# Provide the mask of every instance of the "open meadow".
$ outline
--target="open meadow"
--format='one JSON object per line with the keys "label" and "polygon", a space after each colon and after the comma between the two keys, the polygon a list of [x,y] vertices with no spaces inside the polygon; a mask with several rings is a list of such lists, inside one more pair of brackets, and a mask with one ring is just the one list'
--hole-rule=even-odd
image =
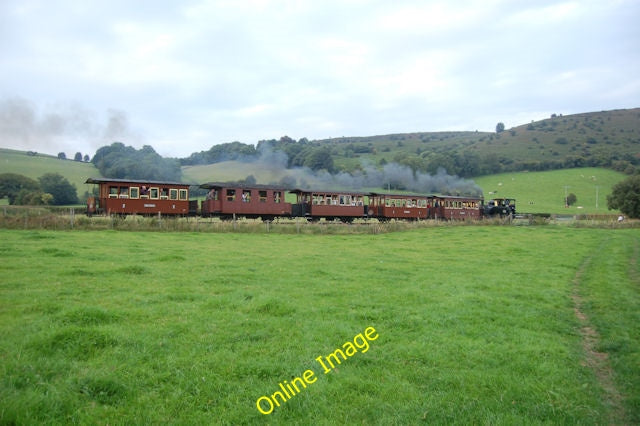
{"label": "open meadow", "polygon": [[[584,214],[601,215],[608,214],[612,215],[620,213],[616,210],[608,210],[606,196],[612,193],[612,186],[628,177],[622,173],[602,168],[576,168],[539,172],[521,172],[505,173],[475,178],[474,180],[483,190],[485,200],[495,197],[511,197],[517,199],[517,212],[522,213],[547,213],[569,215]],[[574,205],[565,208],[565,190],[567,195],[573,193],[578,198]]]}
{"label": "open meadow", "polygon": [[640,235],[639,229],[592,229],[552,226],[444,226],[381,234],[335,235],[171,232],[0,230],[0,424],[254,424],[542,424],[636,424],[640,422]]}

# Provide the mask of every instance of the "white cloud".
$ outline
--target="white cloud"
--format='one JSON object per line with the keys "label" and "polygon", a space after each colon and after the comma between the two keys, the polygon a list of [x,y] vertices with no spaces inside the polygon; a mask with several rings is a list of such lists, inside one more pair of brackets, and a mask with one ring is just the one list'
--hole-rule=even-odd
{"label": "white cloud", "polygon": [[[432,1],[361,1],[207,0],[164,4],[155,2],[56,2],[7,0],[0,5],[0,99],[28,99],[36,111],[46,108],[57,137],[48,139],[52,145],[72,133],[68,125],[56,127],[51,110],[61,105],[82,105],[103,123],[111,110],[125,111],[129,129],[123,142],[137,146],[148,143],[164,154],[185,156],[218,143],[238,140],[249,143],[280,136],[317,138],[431,130],[494,130],[497,120],[514,127],[512,120],[542,118],[552,112],[565,113],[639,106],[640,92],[637,75],[639,30],[636,24],[640,5],[632,0],[606,2],[473,0],[458,2]],[[92,147],[99,138],[87,136],[86,147]],[[0,145],[10,143],[0,133]]]}

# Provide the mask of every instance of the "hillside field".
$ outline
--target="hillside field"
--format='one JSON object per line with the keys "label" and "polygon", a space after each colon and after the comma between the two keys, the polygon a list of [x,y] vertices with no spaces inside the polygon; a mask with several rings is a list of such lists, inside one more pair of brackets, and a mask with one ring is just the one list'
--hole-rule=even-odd
{"label": "hillside field", "polygon": [[546,226],[486,227],[442,227],[378,235],[322,235],[154,233],[110,231],[0,231],[0,424],[166,424],[500,424],[636,424],[640,422],[640,297],[638,283],[639,231]]}
{"label": "hillside field", "polygon": [[84,183],[88,177],[100,176],[100,174],[95,166],[91,163],[79,162],[71,160],[62,160],[52,156],[39,154],[35,156],[29,156],[25,152],[0,148],[0,173],[15,173],[23,175],[36,180],[41,176],[47,173],[57,173],[65,177],[71,184],[75,185],[79,196],[91,188]]}
{"label": "hillside field", "polygon": [[[502,197],[517,198],[517,212],[526,213],[585,214],[617,214],[616,210],[607,210],[606,195],[611,194],[613,185],[626,178],[625,174],[602,168],[578,168],[541,172],[518,172],[479,177],[474,180],[483,190],[485,200],[495,197]],[[564,207],[565,185],[567,194],[574,193],[577,198],[577,202],[568,208]]]}

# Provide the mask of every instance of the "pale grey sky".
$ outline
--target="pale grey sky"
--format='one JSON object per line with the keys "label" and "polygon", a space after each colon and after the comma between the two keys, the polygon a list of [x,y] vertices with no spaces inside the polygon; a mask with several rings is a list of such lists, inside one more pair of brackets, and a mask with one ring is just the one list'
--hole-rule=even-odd
{"label": "pale grey sky", "polygon": [[117,141],[137,147],[152,145],[161,155],[184,157],[220,143],[236,141],[247,143],[284,136],[314,139],[423,131],[460,130],[493,130],[500,120],[508,128],[559,113],[569,114],[640,106],[640,0],[574,1],[467,0],[457,1],[391,1],[335,0],[312,1],[238,0],[143,1],[5,0],[0,1],[0,147],[35,150],[39,152],[94,153],[97,147]]}

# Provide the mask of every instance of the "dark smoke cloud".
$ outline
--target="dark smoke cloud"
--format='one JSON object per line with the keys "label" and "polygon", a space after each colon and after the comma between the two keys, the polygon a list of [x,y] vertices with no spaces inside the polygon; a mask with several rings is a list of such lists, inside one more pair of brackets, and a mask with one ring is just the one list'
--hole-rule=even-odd
{"label": "dark smoke cloud", "polygon": [[439,169],[435,175],[418,172],[414,173],[411,168],[395,163],[389,163],[380,169],[370,164],[363,164],[362,171],[358,170],[352,174],[343,172],[331,174],[326,171],[314,171],[308,168],[287,169],[287,155],[281,151],[274,151],[267,147],[261,147],[260,156],[250,164],[257,168],[270,171],[272,176],[270,184],[284,183],[302,188],[310,187],[329,190],[338,189],[360,191],[379,190],[383,188],[390,192],[396,192],[400,189],[421,194],[466,195],[471,196],[482,196],[482,190],[475,182],[447,174],[444,169]]}
{"label": "dark smoke cloud", "polygon": [[35,103],[23,98],[8,98],[0,100],[0,146],[16,149],[38,151],[54,154],[60,151],[66,151],[70,153],[78,151],[92,151],[85,153],[93,154],[97,148],[115,141],[129,141],[140,138],[131,130],[126,113],[116,110],[108,110],[105,117],[98,117],[96,113],[78,104],[57,104],[39,108]]}

